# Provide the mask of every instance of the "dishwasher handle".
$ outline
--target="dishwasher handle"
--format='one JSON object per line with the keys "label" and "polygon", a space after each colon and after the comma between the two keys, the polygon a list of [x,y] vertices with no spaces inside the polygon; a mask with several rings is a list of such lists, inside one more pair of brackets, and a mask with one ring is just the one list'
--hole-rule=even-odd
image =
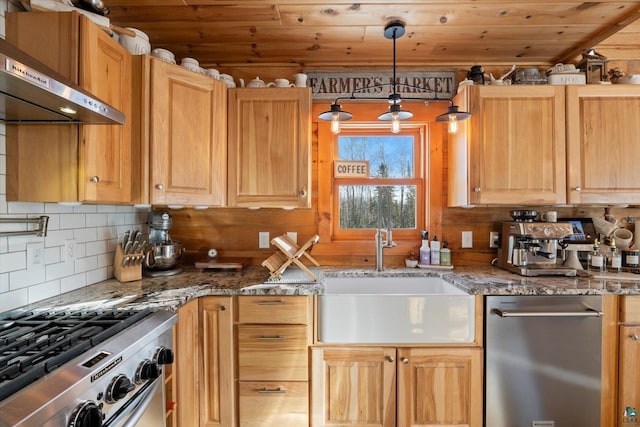
{"label": "dishwasher handle", "polygon": [[589,308],[584,311],[527,311],[523,310],[521,311],[517,310],[511,311],[496,309],[493,310],[499,317],[602,317],[604,313],[602,311],[598,311],[594,309]]}

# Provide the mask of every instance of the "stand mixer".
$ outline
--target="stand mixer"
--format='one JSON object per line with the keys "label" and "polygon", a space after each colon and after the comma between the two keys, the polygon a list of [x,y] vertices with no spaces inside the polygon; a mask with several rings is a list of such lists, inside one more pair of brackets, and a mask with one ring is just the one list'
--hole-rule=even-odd
{"label": "stand mixer", "polygon": [[149,245],[150,249],[145,254],[144,265],[144,275],[150,277],[169,276],[178,274],[184,271],[182,267],[178,267],[178,262],[183,255],[184,249],[179,241],[172,240],[168,232],[171,228],[172,224],[172,218],[171,214],[165,211],[151,211],[148,216],[147,224],[149,227]]}

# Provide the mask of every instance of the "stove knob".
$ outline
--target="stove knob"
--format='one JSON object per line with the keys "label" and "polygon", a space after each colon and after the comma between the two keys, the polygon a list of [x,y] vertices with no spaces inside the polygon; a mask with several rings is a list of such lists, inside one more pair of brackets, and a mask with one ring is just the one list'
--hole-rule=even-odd
{"label": "stove knob", "polygon": [[145,360],[141,362],[136,371],[135,377],[135,381],[137,384],[141,384],[146,381],[155,379],[159,377],[161,373],[161,371],[157,363],[155,363],[149,360]]}
{"label": "stove knob", "polygon": [[93,401],[85,401],[85,402],[77,406],[72,413],[67,427],[101,427],[103,416],[101,409]]}
{"label": "stove knob", "polygon": [[123,398],[131,391],[136,387],[124,374],[119,374],[112,380],[108,387],[106,391],[105,401],[108,403],[114,403]]}
{"label": "stove knob", "polygon": [[164,347],[159,347],[155,354],[154,360],[160,365],[172,364],[174,361],[174,354],[172,350]]}

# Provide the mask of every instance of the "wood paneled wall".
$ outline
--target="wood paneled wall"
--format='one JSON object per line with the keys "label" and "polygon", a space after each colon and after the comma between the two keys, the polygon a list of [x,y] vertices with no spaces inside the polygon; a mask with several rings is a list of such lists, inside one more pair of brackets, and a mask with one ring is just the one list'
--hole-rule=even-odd
{"label": "wood paneled wall", "polygon": [[[181,241],[187,250],[184,261],[187,266],[197,259],[204,259],[209,248],[216,248],[222,257],[237,257],[250,258],[253,264],[258,264],[275,252],[274,248],[258,249],[258,231],[268,231],[272,237],[289,232],[298,232],[298,242],[303,242],[319,232],[319,227],[327,213],[318,208],[318,145],[327,142],[318,140],[318,124],[314,122],[313,142],[312,187],[312,209],[285,210],[272,208],[255,210],[239,208],[219,208],[204,210],[183,209],[171,211],[174,218],[171,237]],[[495,249],[489,249],[489,231],[498,231],[500,222],[510,220],[509,211],[519,207],[446,208],[447,191],[446,148],[444,132],[432,132],[430,144],[430,178],[428,182],[431,198],[429,202],[430,220],[427,226],[431,237],[437,235],[439,240],[448,240],[454,265],[485,265],[498,255]],[[366,268],[375,266],[375,248],[373,234],[370,240],[356,244],[321,242],[312,254],[323,265],[357,266]],[[400,242],[397,248],[385,249],[385,266],[403,266],[406,255],[421,243],[417,241]],[[598,217],[604,215],[604,207],[584,208],[539,206],[538,211],[557,210],[560,217]],[[611,213],[618,218],[631,217],[640,217],[640,208],[611,208]],[[473,231],[473,249],[461,249],[461,231]]]}

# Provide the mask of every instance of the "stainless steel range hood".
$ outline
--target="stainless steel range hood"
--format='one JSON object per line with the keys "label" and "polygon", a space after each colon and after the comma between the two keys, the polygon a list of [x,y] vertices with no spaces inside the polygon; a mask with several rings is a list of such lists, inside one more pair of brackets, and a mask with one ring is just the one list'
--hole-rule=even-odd
{"label": "stainless steel range hood", "polygon": [[23,124],[34,123],[52,123],[71,124],[75,123],[94,124],[124,124],[125,116],[122,112],[105,103],[6,41],[0,38],[0,121]]}

